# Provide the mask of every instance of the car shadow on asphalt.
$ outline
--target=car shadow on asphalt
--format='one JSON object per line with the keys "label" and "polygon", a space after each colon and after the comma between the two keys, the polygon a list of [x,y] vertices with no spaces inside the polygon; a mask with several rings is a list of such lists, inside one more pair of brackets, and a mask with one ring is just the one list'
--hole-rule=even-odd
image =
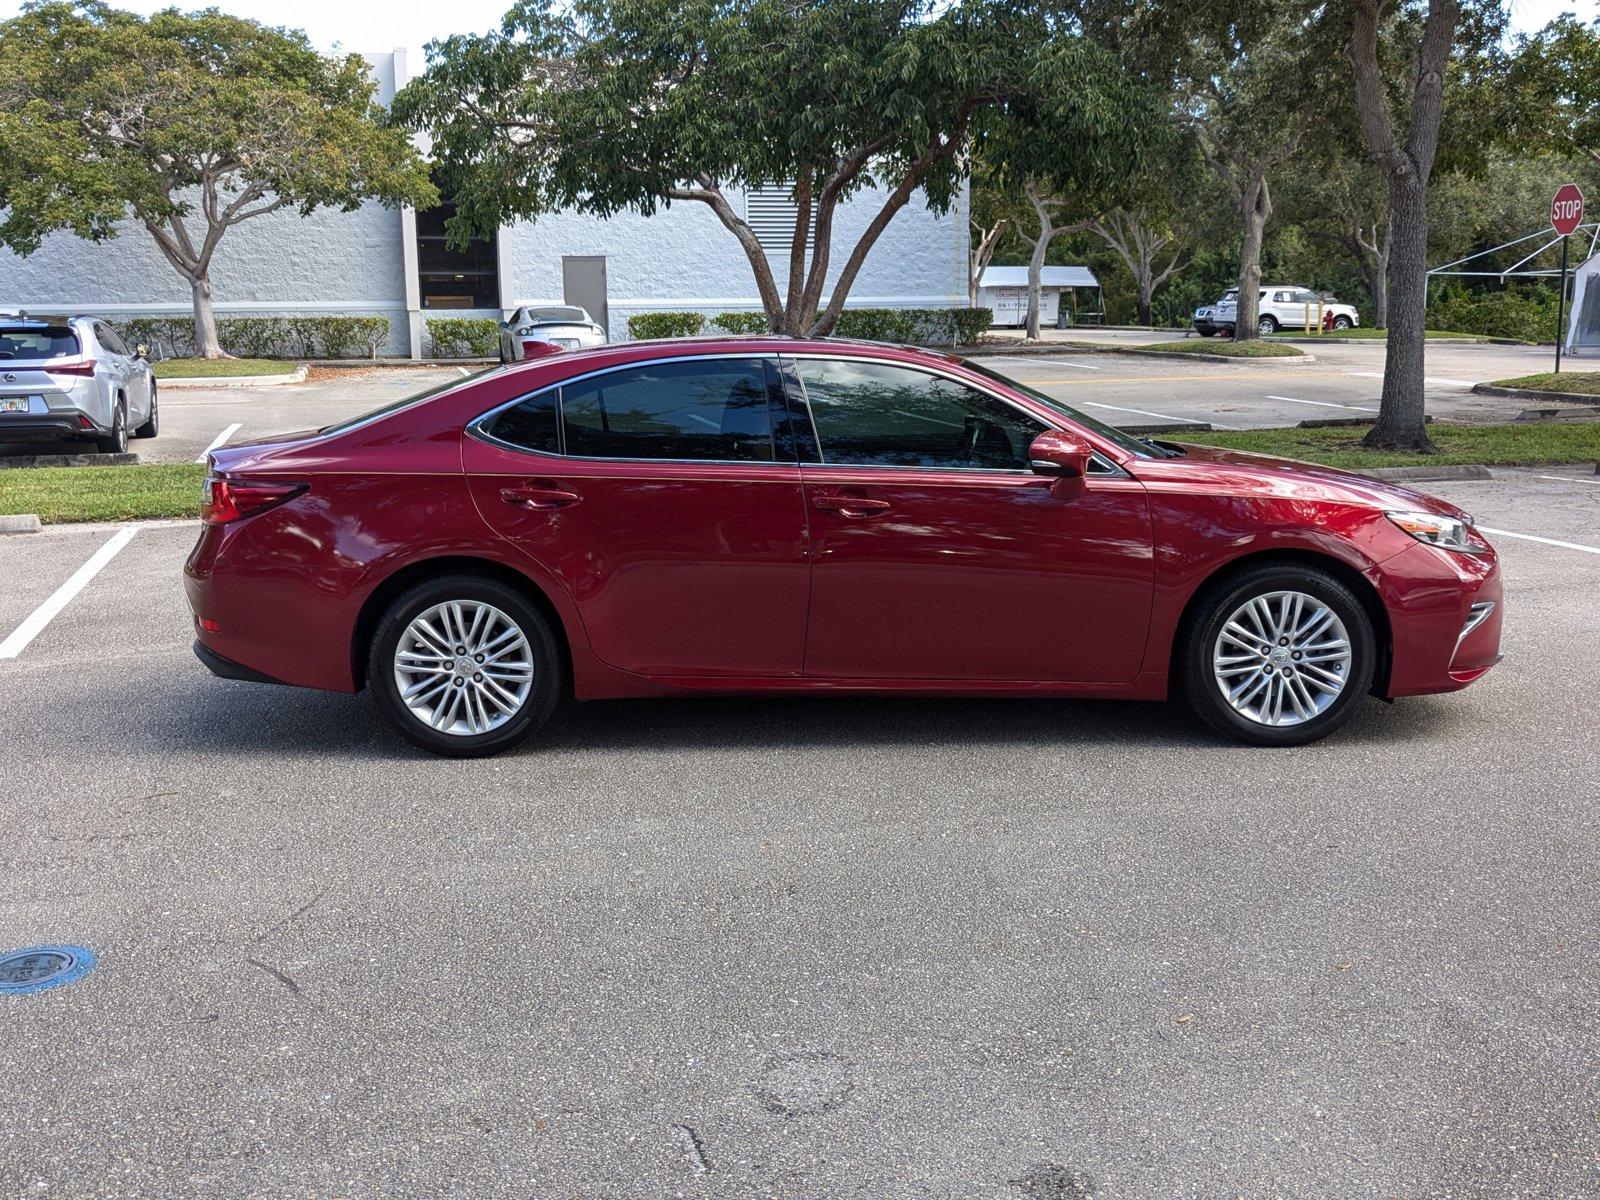
{"label": "car shadow on asphalt", "polygon": [[[1093,700],[926,698],[694,697],[564,705],[544,731],[505,757],[554,752],[680,753],[686,750],[816,749],[845,754],[856,748],[917,748],[957,745],[1206,751],[1242,748],[1213,733],[1179,704]],[[389,728],[366,693],[354,696],[209,681],[172,697],[156,722],[146,718],[131,736],[155,735],[165,747],[294,757],[332,754],[376,760],[429,758]],[[1414,698],[1392,706],[1369,699],[1344,729],[1320,746],[1332,748],[1433,741],[1449,734],[1450,698]]]}

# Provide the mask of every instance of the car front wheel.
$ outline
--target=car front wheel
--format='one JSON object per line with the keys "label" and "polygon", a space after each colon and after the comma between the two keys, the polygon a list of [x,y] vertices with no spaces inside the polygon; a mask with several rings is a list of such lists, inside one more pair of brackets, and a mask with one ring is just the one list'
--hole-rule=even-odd
{"label": "car front wheel", "polygon": [[1334,318],[1333,327],[1336,331],[1344,331],[1352,328],[1352,321],[1346,316],[1341,315]]}
{"label": "car front wheel", "polygon": [[1258,566],[1212,590],[1190,623],[1182,653],[1182,687],[1189,705],[1212,727],[1238,740],[1268,746],[1299,746],[1323,738],[1344,724],[1371,687],[1377,660],[1376,638],[1365,608],[1345,584],[1319,568],[1290,564]]}
{"label": "car front wheel", "polygon": [[454,574],[423,582],[398,597],[380,619],[371,642],[367,676],[385,716],[406,739],[431,752],[452,757],[479,757],[499,753],[534,733],[547,722],[563,691],[562,668],[555,637],[543,615],[519,591],[494,579]]}

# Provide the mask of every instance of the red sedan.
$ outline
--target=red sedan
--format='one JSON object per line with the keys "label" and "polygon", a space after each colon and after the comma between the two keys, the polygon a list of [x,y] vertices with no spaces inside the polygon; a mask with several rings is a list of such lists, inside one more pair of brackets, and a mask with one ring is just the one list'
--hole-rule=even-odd
{"label": "red sedan", "polygon": [[944,694],[1155,699],[1178,695],[1218,731],[1259,745],[1301,745],[1334,731],[1369,693],[1386,698],[1461,689],[1500,660],[1501,586],[1496,554],[1462,510],[1401,487],[1306,464],[1130,437],[983,367],[941,354],[869,344],[765,338],[632,343],[501,368],[336,426],[212,452],[201,536],[185,567],[200,659],[218,675],[348,692],[371,686],[390,721],[411,741],[444,755],[494,754],[540,729],[560,700],[718,693]]}

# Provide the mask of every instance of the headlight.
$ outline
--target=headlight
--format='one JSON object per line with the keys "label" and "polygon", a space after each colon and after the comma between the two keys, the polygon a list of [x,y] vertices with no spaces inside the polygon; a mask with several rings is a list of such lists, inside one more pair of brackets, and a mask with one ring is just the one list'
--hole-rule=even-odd
{"label": "headlight", "polygon": [[1469,540],[1468,531],[1470,522],[1443,515],[1423,512],[1392,511],[1385,514],[1391,522],[1417,540],[1449,550],[1473,554],[1483,554],[1483,548]]}

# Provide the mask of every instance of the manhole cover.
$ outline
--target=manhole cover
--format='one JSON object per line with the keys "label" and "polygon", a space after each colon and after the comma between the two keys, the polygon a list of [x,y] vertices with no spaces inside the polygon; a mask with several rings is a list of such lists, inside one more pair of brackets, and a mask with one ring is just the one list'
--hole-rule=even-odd
{"label": "manhole cover", "polygon": [[0,953],[0,995],[22,995],[72,983],[87,974],[95,965],[95,955],[86,948],[66,945],[32,947]]}

